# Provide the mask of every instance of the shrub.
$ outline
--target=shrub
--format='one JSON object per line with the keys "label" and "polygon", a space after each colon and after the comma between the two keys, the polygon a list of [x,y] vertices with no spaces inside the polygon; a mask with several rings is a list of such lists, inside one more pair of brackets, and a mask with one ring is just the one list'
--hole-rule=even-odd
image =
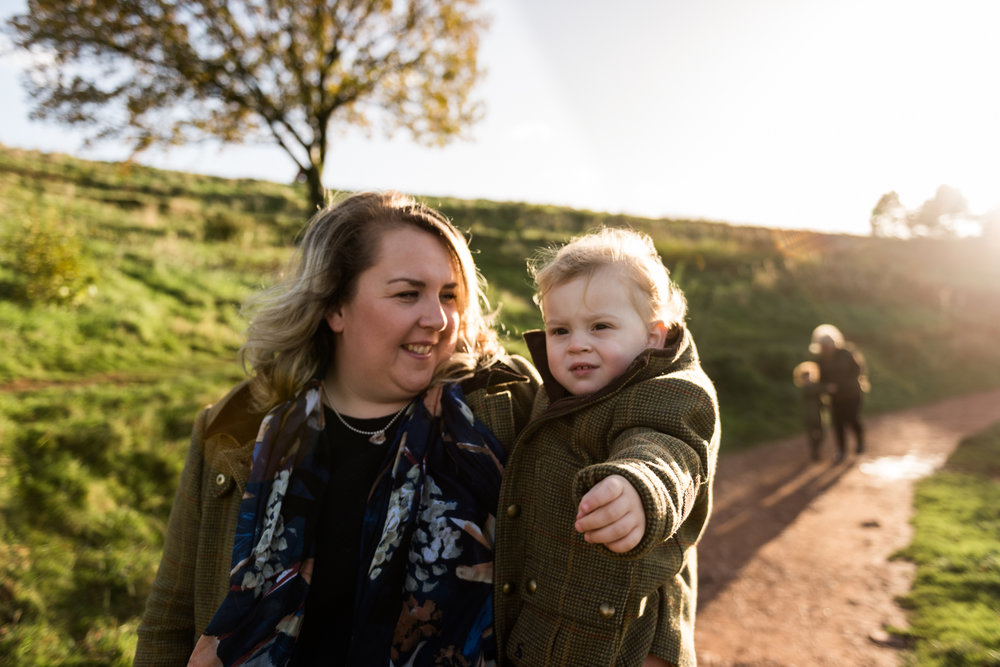
{"label": "shrub", "polygon": [[14,297],[29,303],[78,303],[95,290],[96,272],[94,265],[83,256],[82,247],[73,229],[67,226],[60,228],[42,216],[26,219],[12,234],[8,244],[8,262],[13,269],[16,277],[13,287]]}

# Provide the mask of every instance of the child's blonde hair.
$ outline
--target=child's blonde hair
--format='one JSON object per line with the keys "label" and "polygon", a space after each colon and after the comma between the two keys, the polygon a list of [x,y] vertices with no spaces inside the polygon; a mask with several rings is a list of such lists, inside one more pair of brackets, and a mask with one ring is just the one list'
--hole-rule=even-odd
{"label": "child's blonde hair", "polygon": [[662,321],[669,331],[682,325],[686,315],[686,300],[680,288],[671,280],[650,236],[630,229],[605,227],[572,239],[561,247],[552,247],[538,251],[528,262],[528,269],[536,284],[535,303],[542,309],[542,300],[549,290],[581,276],[589,279],[598,270],[605,267],[617,268],[635,286],[632,296],[634,306],[647,322]]}
{"label": "child's blonde hair", "polygon": [[803,387],[810,384],[813,384],[819,381],[820,373],[818,364],[812,361],[805,361],[798,364],[793,370],[793,382],[796,387]]}

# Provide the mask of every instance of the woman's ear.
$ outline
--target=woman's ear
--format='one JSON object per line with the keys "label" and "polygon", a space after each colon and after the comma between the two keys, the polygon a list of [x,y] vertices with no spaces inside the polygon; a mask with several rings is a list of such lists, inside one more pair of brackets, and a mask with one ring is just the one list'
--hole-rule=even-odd
{"label": "woman's ear", "polygon": [[335,333],[342,333],[344,329],[344,321],[340,306],[331,306],[326,312],[325,319],[330,329]]}
{"label": "woman's ear", "polygon": [[648,347],[653,348],[661,348],[664,346],[668,329],[666,324],[661,320],[655,320],[650,326],[648,334]]}

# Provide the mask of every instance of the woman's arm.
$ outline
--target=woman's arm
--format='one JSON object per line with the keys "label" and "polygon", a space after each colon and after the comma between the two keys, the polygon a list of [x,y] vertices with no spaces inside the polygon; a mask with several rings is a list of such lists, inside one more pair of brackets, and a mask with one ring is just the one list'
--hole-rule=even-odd
{"label": "woman's arm", "polygon": [[138,631],[138,641],[134,664],[136,667],[186,665],[193,648],[196,634],[194,616],[194,565],[196,561],[201,513],[202,482],[204,465],[203,435],[208,410],[203,410],[198,416],[179,485],[170,514],[162,557]]}

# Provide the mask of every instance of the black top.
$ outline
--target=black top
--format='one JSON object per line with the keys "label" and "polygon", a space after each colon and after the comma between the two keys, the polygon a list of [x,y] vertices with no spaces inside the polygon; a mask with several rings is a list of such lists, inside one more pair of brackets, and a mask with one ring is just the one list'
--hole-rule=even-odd
{"label": "black top", "polygon": [[831,396],[833,401],[853,399],[860,397],[861,393],[859,378],[864,372],[856,352],[848,348],[837,348],[829,358],[821,356],[817,359],[820,371],[820,383],[825,384],[835,384],[837,389]]}
{"label": "black top", "polygon": [[[328,406],[324,406],[326,425],[318,444],[322,453],[329,457],[330,481],[321,500],[317,524],[315,568],[306,602],[303,625],[290,665],[345,665],[350,644],[356,585],[361,564],[360,547],[362,521],[371,487],[386,458],[388,449],[399,421],[395,421],[386,432],[386,442],[379,445],[371,444],[368,436],[356,433],[346,428]],[[373,419],[346,418],[352,426],[365,431],[373,431],[384,425],[390,417],[381,417]]]}

